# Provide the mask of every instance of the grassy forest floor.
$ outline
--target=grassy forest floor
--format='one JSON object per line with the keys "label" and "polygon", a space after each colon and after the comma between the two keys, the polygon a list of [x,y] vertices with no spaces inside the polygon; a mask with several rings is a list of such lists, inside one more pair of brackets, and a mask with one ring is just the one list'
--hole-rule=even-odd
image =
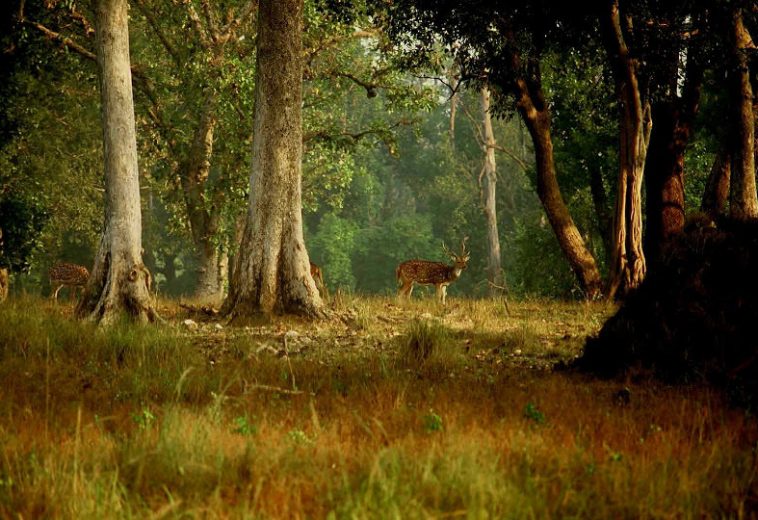
{"label": "grassy forest floor", "polygon": [[757,453],[758,427],[755,417],[729,404],[718,392],[702,387],[670,387],[649,379],[603,380],[550,368],[578,356],[586,336],[595,333],[614,309],[608,305],[538,301],[510,302],[508,312],[503,301],[450,298],[445,309],[429,298],[400,303],[390,298],[336,298],[330,319],[312,323],[284,317],[262,326],[231,328],[209,313],[192,312],[171,301],[159,302],[168,323],[156,326],[117,325],[104,331],[72,319],[72,305],[29,296],[12,299],[0,306],[0,518],[322,518],[551,518],[740,518],[758,515]]}

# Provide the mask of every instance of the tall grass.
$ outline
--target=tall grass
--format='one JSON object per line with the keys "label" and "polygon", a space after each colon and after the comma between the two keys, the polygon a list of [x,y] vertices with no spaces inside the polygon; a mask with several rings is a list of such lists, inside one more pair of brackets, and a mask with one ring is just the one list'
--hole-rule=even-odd
{"label": "tall grass", "polygon": [[[622,407],[612,398],[620,383],[510,368],[475,357],[482,347],[493,344],[538,350],[546,341],[565,334],[572,307],[512,302],[512,315],[501,317],[483,301],[469,304],[484,318],[467,326],[466,304],[441,311],[432,319],[414,319],[420,309],[410,308],[405,322],[393,322],[403,311],[380,299],[361,302],[359,329],[338,320],[316,324],[307,332],[328,351],[335,337],[373,336],[396,329],[395,349],[357,357],[349,349],[333,355],[286,359],[256,353],[260,330],[231,332],[228,341],[171,327],[138,327],[124,323],[105,331],[69,319],[60,309],[32,299],[0,308],[0,518],[146,518],[150,517],[293,518],[554,518],[749,518],[757,513],[756,421],[706,388],[668,388],[652,382],[630,383],[631,399]],[[295,375],[299,393],[277,392],[291,389],[290,376]],[[275,334],[303,323],[286,320]],[[390,323],[375,318],[390,309]],[[474,343],[468,356],[462,346],[470,339]],[[471,327],[484,327],[480,337]]]}

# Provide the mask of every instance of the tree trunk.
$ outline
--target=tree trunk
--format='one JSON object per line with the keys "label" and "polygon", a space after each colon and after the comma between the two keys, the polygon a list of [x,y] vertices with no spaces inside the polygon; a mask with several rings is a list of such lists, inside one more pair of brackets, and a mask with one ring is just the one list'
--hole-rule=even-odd
{"label": "tree trunk", "polygon": [[731,155],[727,146],[722,146],[715,158],[705,188],[701,205],[701,210],[709,215],[711,219],[716,220],[717,218],[726,214],[727,205],[729,197],[731,170]]}
{"label": "tree trunk", "polygon": [[680,123],[671,102],[661,101],[653,109],[653,117],[655,124],[652,130],[649,149],[645,166],[646,189],[647,193],[645,250],[648,258],[653,262],[658,259],[663,248],[673,236],[683,230],[685,219],[684,178],[684,153],[689,136],[682,133]]}
{"label": "tree trunk", "polygon": [[98,0],[96,4],[97,54],[99,63],[104,143],[105,196],[106,208],[105,226],[89,281],[77,310],[78,315],[104,324],[113,320],[122,310],[140,322],[157,319],[150,297],[151,275],[141,260],[141,215],[136,140],[129,52],[127,0]]}
{"label": "tree trunk", "polygon": [[[455,148],[455,128],[458,100],[458,92],[454,90],[451,94],[450,99],[450,111],[448,133],[450,143],[452,148]],[[453,64],[448,72],[448,76],[450,84],[454,89],[457,87],[457,83],[455,71],[455,64]]]}
{"label": "tree trunk", "polygon": [[733,67],[731,71],[732,112],[733,120],[732,127],[734,131],[732,155],[732,164],[730,198],[730,215],[737,220],[748,220],[758,218],[758,195],[756,191],[755,168],[755,116],[753,112],[753,93],[750,77],[748,54],[751,40],[750,36],[744,24],[742,9],[738,7],[733,11],[732,24]]}
{"label": "tree trunk", "polygon": [[253,156],[248,210],[232,283],[223,311],[234,320],[249,317],[259,313],[290,312],[308,316],[322,316],[322,302],[310,271],[308,255],[303,241],[301,195],[302,128],[301,100],[302,96],[302,40],[303,0],[262,0],[259,7],[257,64],[256,71]]}
{"label": "tree trunk", "polygon": [[607,192],[603,180],[602,171],[598,166],[590,167],[590,187],[593,204],[598,224],[599,229],[606,255],[606,261],[610,263],[610,257],[612,249],[613,222],[613,218],[610,211]]}
{"label": "tree trunk", "polygon": [[639,286],[646,274],[646,263],[642,245],[642,185],[645,162],[652,128],[651,105],[640,90],[637,73],[638,61],[630,55],[622,32],[618,0],[610,5],[608,13],[600,19],[604,32],[604,40],[614,72],[616,92],[620,110],[619,169],[617,185],[617,196],[615,208],[613,242],[607,296],[613,299],[618,293],[625,294]]}
{"label": "tree trunk", "polygon": [[207,94],[193,138],[187,158],[180,170],[180,177],[192,236],[198,260],[197,275],[194,297],[200,300],[219,302],[223,297],[223,277],[219,278],[219,263],[222,255],[216,242],[218,231],[219,209],[206,202],[206,193],[213,151],[214,133],[217,122],[215,112],[216,96],[212,91]]}
{"label": "tree trunk", "polygon": [[0,267],[0,304],[7,298],[9,291],[9,273],[8,268]]}
{"label": "tree trunk", "polygon": [[481,179],[483,205],[486,221],[488,245],[487,268],[487,276],[490,283],[490,294],[494,296],[501,292],[504,285],[497,217],[496,198],[496,186],[497,182],[495,149],[496,143],[493,130],[490,111],[490,89],[485,85],[481,90],[481,102],[483,122],[483,138],[484,164]]}

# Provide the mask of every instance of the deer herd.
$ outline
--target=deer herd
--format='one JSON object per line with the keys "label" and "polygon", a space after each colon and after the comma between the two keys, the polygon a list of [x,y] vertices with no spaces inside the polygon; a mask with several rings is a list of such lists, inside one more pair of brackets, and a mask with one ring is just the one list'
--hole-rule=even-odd
{"label": "deer herd", "polygon": [[[443,242],[443,252],[450,257],[453,263],[449,265],[442,262],[415,259],[402,262],[396,267],[396,277],[399,288],[398,297],[410,298],[414,285],[433,285],[436,290],[436,294],[441,303],[445,306],[447,288],[451,283],[457,280],[465,269],[470,258],[470,253],[466,247],[467,236],[462,240],[460,254],[450,251]],[[49,270],[50,287],[55,287],[52,298],[57,301],[58,294],[62,288],[67,287],[71,288],[71,298],[74,299],[77,289],[83,289],[89,278],[89,271],[83,266],[70,263],[58,263]],[[324,282],[322,269],[316,263],[310,262],[310,273],[322,297],[328,297],[328,292]]]}

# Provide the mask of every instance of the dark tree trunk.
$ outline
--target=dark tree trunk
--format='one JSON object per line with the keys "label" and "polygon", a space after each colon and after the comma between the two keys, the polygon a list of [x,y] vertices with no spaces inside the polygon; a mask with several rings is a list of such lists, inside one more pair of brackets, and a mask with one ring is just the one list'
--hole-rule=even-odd
{"label": "dark tree trunk", "polygon": [[705,188],[701,205],[701,210],[714,220],[726,214],[729,197],[731,170],[731,156],[728,147],[723,146],[716,155]]}
{"label": "dark tree trunk", "polygon": [[654,124],[651,135],[645,171],[647,190],[646,254],[655,262],[659,259],[661,251],[673,236],[683,231],[685,220],[685,174],[684,170],[685,152],[693,133],[694,120],[698,112],[703,73],[702,56],[702,41],[691,40],[686,53],[686,66],[684,70],[684,83],[681,96],[677,94],[680,71],[680,48],[676,46],[665,54],[665,63],[659,68],[664,72],[658,88],[668,97],[657,100],[652,109]]}
{"label": "dark tree trunk", "polygon": [[653,107],[653,117],[655,124],[652,131],[645,169],[647,194],[645,250],[648,258],[652,261],[657,260],[664,245],[676,234],[683,230],[685,219],[684,180],[684,150],[686,146],[686,138],[679,137],[678,122],[671,103],[663,102]]}
{"label": "dark tree trunk", "polygon": [[592,199],[600,233],[603,243],[606,255],[606,260],[609,264],[611,259],[613,228],[613,217],[610,211],[607,192],[603,180],[602,173],[599,167],[593,167],[590,172],[590,186]]}
{"label": "dark tree trunk", "polygon": [[256,72],[253,156],[249,205],[242,239],[236,261],[236,268],[223,311],[234,319],[243,319],[260,313],[289,312],[309,316],[323,315],[321,298],[310,274],[309,258],[303,241],[301,195],[302,128],[301,102],[302,94],[302,40],[303,0],[262,0],[259,7],[257,64]]}
{"label": "dark tree trunk", "polygon": [[124,310],[140,322],[157,319],[150,297],[151,277],[141,258],[141,214],[136,139],[129,52],[127,0],[97,0],[96,6],[97,53],[100,75],[104,148],[106,199],[106,221],[99,248],[85,293],[77,309],[79,315],[103,323],[108,323]]}

